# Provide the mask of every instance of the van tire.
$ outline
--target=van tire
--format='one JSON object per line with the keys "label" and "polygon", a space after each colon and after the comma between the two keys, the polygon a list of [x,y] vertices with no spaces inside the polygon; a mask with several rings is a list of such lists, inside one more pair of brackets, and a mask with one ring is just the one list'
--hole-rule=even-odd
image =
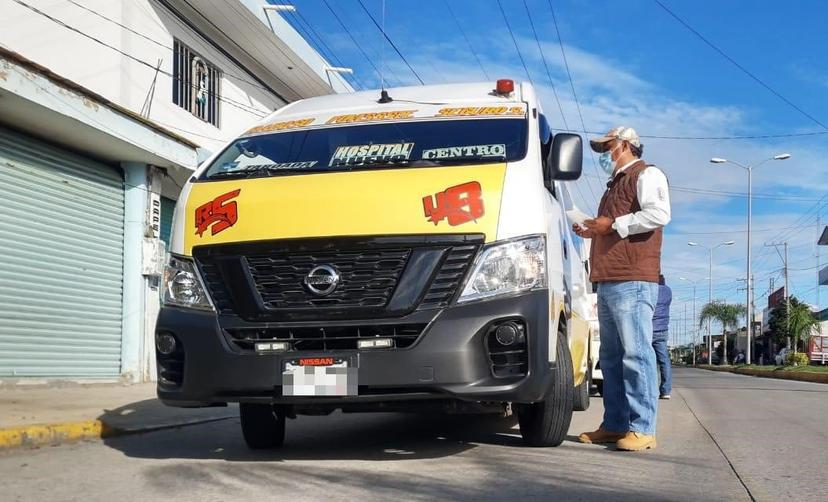
{"label": "van tire", "polygon": [[518,416],[521,433],[525,444],[536,447],[549,446],[559,446],[565,438],[569,428],[573,412],[574,385],[573,366],[568,344],[565,337],[562,333],[558,333],[557,340],[557,359],[554,371],[554,382],[544,401],[531,404],[522,404],[518,406]]}
{"label": "van tire", "polygon": [[590,361],[587,372],[581,384],[574,390],[574,400],[573,407],[574,411],[586,411],[590,405],[590,391],[592,383],[591,373],[592,373]]}
{"label": "van tire", "polygon": [[269,404],[239,403],[241,427],[244,439],[250,449],[258,450],[263,449],[275,449],[283,446],[285,437],[285,426],[286,418],[279,408]]}

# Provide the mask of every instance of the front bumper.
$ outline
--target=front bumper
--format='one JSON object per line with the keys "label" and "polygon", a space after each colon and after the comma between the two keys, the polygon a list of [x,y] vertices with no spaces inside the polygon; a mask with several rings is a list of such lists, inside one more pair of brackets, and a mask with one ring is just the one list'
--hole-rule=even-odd
{"label": "front bumper", "polygon": [[[394,321],[401,323],[429,322],[428,326],[414,345],[405,349],[313,352],[289,352],[278,354],[241,353],[232,347],[223,333],[216,314],[169,307],[162,307],[155,331],[174,335],[178,342],[182,365],[179,385],[160,382],[157,395],[166,404],[173,406],[199,406],[230,402],[257,402],[330,405],[408,400],[455,400],[481,402],[507,402],[528,403],[542,400],[552,383],[553,364],[548,361],[550,305],[548,291],[542,290],[510,297],[449,307],[441,311],[420,311]],[[285,397],[281,391],[281,376],[284,360],[319,355],[348,358],[358,365],[358,395],[347,397]],[[493,375],[484,337],[492,323],[506,318],[523,320],[528,342],[528,370],[525,377],[498,378]],[[288,323],[264,323],[261,327],[287,327]],[[325,326],[325,321],[300,325]]]}

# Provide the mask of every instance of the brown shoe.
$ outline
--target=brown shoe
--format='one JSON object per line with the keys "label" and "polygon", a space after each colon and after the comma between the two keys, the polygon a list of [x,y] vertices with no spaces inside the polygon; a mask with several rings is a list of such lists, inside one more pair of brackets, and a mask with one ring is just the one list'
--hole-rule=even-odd
{"label": "brown shoe", "polygon": [[579,435],[579,440],[581,443],[594,444],[598,444],[615,443],[625,437],[627,433],[618,433],[609,431],[599,428],[598,430],[590,432],[585,432]]}
{"label": "brown shoe", "polygon": [[630,431],[622,438],[618,440],[616,445],[619,450],[628,451],[637,451],[656,448],[657,444],[655,435],[647,435],[636,432]]}

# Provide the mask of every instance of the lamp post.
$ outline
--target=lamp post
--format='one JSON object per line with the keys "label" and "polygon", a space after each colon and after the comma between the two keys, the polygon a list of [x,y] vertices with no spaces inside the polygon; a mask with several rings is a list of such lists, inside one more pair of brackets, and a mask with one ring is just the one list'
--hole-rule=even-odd
{"label": "lamp post", "polygon": [[746,326],[747,340],[746,363],[751,365],[752,334],[754,315],[754,307],[752,299],[752,290],[753,286],[752,275],[751,250],[752,242],[751,228],[752,218],[752,173],[753,169],[763,164],[772,160],[784,160],[788,159],[792,156],[786,152],[763,160],[752,165],[744,165],[738,162],[722,158],[716,157],[710,159],[710,163],[719,164],[728,163],[740,167],[748,172],[748,199],[747,214],[748,218],[747,227],[747,266],[746,311]]}
{"label": "lamp post", "polygon": [[[732,245],[736,242],[730,240],[711,247],[705,246],[692,241],[688,242],[688,246],[701,247],[709,251],[709,294],[708,303],[712,303],[712,292],[713,288],[712,286],[713,272],[712,274],[713,266],[713,251],[719,247]],[[712,337],[711,320],[708,319],[707,331],[708,333],[708,364],[712,364]],[[722,353],[726,356],[726,342]]]}
{"label": "lamp post", "polygon": [[693,346],[692,363],[694,367],[696,364],[696,335],[698,331],[698,327],[695,325],[696,317],[696,287],[699,282],[710,279],[708,278],[699,279],[695,281],[682,277],[678,279],[691,283],[693,288],[693,323],[692,325],[694,330],[693,333]]}

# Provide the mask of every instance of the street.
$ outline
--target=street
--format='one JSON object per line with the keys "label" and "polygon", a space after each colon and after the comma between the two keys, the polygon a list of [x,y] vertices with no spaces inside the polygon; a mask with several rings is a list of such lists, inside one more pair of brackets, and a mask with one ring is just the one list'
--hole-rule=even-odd
{"label": "street", "polygon": [[6,452],[0,455],[0,488],[4,500],[126,500],[147,499],[202,500],[287,499],[295,500],[492,499],[533,497],[576,500],[824,500],[824,462],[828,433],[822,421],[828,412],[828,386],[758,378],[677,367],[672,401],[660,401],[658,449],[640,453],[623,453],[604,446],[578,444],[574,436],[599,424],[602,400],[593,396],[590,411],[575,414],[568,439],[560,448],[536,449],[523,447],[513,421],[487,418],[470,428],[473,417],[425,417],[392,414],[303,417],[289,423],[285,450],[261,453],[245,448],[236,418],[190,427],[57,447]]}

